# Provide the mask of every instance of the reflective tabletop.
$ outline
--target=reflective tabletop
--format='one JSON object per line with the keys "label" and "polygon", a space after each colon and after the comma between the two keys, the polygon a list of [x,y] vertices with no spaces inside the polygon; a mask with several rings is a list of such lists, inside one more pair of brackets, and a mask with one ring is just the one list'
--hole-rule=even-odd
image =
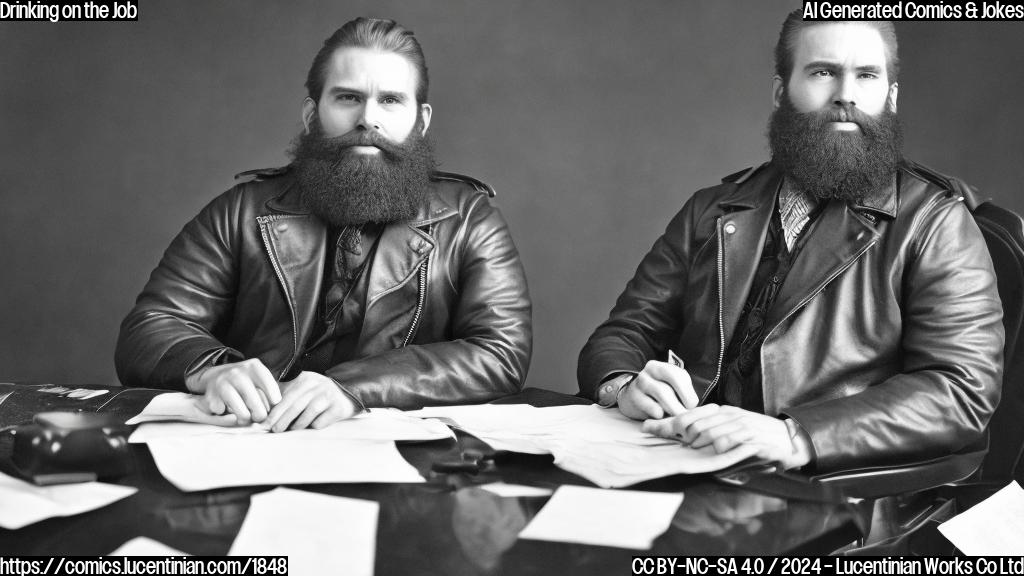
{"label": "reflective tabletop", "polygon": [[[478,472],[436,473],[430,469],[435,462],[461,460],[468,451],[488,451],[488,447],[476,438],[459,432],[456,439],[417,443],[399,443],[399,451],[428,481],[421,484],[321,484],[292,486],[297,489],[380,502],[375,566],[377,574],[627,574],[633,555],[743,555],[826,554],[860,537],[871,514],[864,504],[853,504],[835,489],[789,475],[750,474],[675,476],[639,484],[629,489],[684,493],[684,498],[668,529],[648,551],[517,539],[518,534],[544,505],[548,497],[500,497],[478,486],[497,481],[551,488],[566,484],[593,486],[588,481],[555,467],[551,457],[497,452],[493,464]],[[105,555],[135,536],[146,536],[193,555],[224,555],[229,549],[248,510],[250,495],[274,488],[270,486],[232,488],[189,493],[181,492],[161,476],[145,444],[132,444],[132,471],[114,482],[139,488],[136,494],[104,508],[71,517],[46,520],[18,530],[0,530],[0,555]],[[127,418],[137,413],[158,390],[114,388],[103,396],[82,400],[38,392],[34,386],[0,384],[0,426],[28,423],[35,412],[46,410],[100,411]],[[502,400],[544,406],[587,402],[575,397],[529,388],[522,393]],[[0,439],[0,471],[13,475],[10,434]],[[297,529],[282,525],[281,531]],[[344,454],[323,456],[345,458]]]}

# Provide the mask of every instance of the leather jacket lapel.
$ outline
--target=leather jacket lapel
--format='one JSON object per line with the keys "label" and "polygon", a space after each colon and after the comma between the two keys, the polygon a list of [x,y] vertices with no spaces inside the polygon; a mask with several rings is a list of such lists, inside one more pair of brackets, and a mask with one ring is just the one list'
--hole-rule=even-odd
{"label": "leather jacket lapel", "polygon": [[721,325],[723,341],[728,345],[746,300],[763,249],[765,236],[775,204],[775,199],[781,178],[776,172],[768,170],[760,174],[747,183],[742,184],[736,194],[731,195],[719,204],[724,208],[742,208],[724,214],[718,227],[722,260]]}
{"label": "leather jacket lapel", "polygon": [[424,231],[404,223],[386,225],[380,236],[371,267],[367,295],[367,311],[371,310],[379,299],[400,288],[411,280],[417,269],[434,247],[434,239]]}
{"label": "leather jacket lapel", "polygon": [[280,284],[292,315],[294,346],[291,359],[280,376],[287,372],[311,330],[323,280],[326,240],[326,227],[320,220],[309,215],[287,214],[273,214],[258,217],[261,234],[269,259]]}
{"label": "leather jacket lapel", "polygon": [[433,223],[456,215],[457,211],[432,192],[429,199],[413,222],[388,224],[381,233],[370,268],[365,312],[356,353],[359,358],[386,350],[401,347],[410,334],[416,318],[416,311],[421,302],[420,284],[417,280],[418,273],[436,247],[436,241],[430,232]]}
{"label": "leather jacket lapel", "polygon": [[766,320],[769,331],[822,289],[858,259],[878,239],[879,234],[867,220],[843,202],[833,200],[826,205],[817,222],[811,226],[803,248],[798,255],[783,283]]}

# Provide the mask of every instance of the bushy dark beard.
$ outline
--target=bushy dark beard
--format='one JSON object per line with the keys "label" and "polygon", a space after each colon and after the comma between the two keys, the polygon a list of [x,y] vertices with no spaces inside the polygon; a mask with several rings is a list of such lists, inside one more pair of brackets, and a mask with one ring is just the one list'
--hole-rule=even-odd
{"label": "bushy dark beard", "polygon": [[[309,210],[332,226],[338,227],[368,223],[386,223],[408,221],[415,218],[428,193],[430,176],[436,166],[430,141],[422,133],[422,117],[402,144],[394,143],[373,131],[355,131],[333,138],[324,137],[318,119],[314,118],[309,133],[302,133],[295,139],[289,152],[303,203]],[[376,145],[381,151],[375,154],[362,154],[352,151],[352,146]]]}
{"label": "bushy dark beard", "polygon": [[[780,105],[772,114],[769,126],[769,138],[773,162],[804,191],[822,199],[834,198],[857,201],[891,184],[901,159],[902,141],[902,129],[898,116],[887,107],[878,117],[873,117],[852,106],[808,113],[797,112],[785,95]],[[856,122],[860,127],[860,131],[838,131],[829,126],[829,122],[843,120],[843,113],[847,121]]]}

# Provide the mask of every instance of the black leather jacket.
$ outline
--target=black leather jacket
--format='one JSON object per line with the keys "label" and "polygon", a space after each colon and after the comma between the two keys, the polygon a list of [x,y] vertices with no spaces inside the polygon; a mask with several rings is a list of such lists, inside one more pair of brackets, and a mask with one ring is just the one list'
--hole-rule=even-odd
{"label": "black leather jacket", "polygon": [[[393,406],[407,409],[433,404],[481,402],[518,391],[526,377],[532,346],[531,306],[524,272],[504,219],[489,202],[490,188],[470,178],[438,172],[433,180],[429,200],[413,223],[390,224],[382,231],[371,266],[364,320],[353,360],[332,367],[326,372],[368,406]],[[255,181],[239,184],[207,205],[175,238],[122,325],[114,361],[123,385],[185,390],[184,373],[198,358],[227,347],[235,358],[259,358],[279,380],[290,371],[311,333],[325,269],[326,225],[299,205],[297,189],[287,171],[271,171]]]}
{"label": "black leather jacket", "polygon": [[[856,205],[831,200],[823,210],[789,273],[766,320],[768,333],[760,353],[765,413],[790,415],[810,434],[819,471],[887,464],[955,452],[979,439],[1000,397],[1003,342],[1002,310],[991,261],[982,235],[960,198],[903,165],[896,188]],[[608,318],[593,334],[580,354],[578,377],[582,394],[595,399],[601,381],[615,372],[639,371],[648,359],[663,360],[670,347],[682,358],[702,402],[720,378],[722,356],[734,330],[755,272],[781,176],[771,165],[734,176],[692,196],[645,257]]]}

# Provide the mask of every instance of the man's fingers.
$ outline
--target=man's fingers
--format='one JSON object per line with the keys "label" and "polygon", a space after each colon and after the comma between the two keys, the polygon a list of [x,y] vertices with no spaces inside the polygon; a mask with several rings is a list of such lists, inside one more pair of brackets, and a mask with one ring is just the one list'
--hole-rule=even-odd
{"label": "man's fingers", "polygon": [[272,409],[271,416],[273,418],[271,428],[273,432],[283,432],[287,430],[292,423],[301,413],[306,405],[305,399],[294,395],[285,398]]}
{"label": "man's fingers", "polygon": [[220,397],[226,405],[229,412],[236,415],[239,425],[248,424],[251,420],[251,415],[238,391],[234,387],[225,385],[220,388]]}
{"label": "man's fingers", "polygon": [[735,414],[719,409],[712,411],[702,411],[695,415],[679,421],[680,430],[676,430],[683,441],[689,444],[700,442],[700,447],[711,443],[719,426],[731,426],[737,418]]}
{"label": "man's fingers", "polygon": [[675,427],[674,432],[677,437],[683,440],[690,441],[693,437],[687,437],[687,430],[696,422],[717,414],[721,411],[721,407],[716,404],[706,404],[687,411],[672,420]]}
{"label": "man's fingers", "polygon": [[224,402],[217,396],[203,395],[203,402],[210,414],[217,415],[224,415],[227,408]]}
{"label": "man's fingers", "polygon": [[671,387],[682,406],[687,409],[697,408],[699,401],[688,372],[682,368],[668,363],[657,361],[649,361],[643,371],[653,380],[663,382]]}
{"label": "man's fingers", "polygon": [[329,402],[325,399],[319,396],[315,396],[310,398],[302,412],[293,422],[290,429],[295,430],[305,429],[322,413],[326,411],[330,406]]}
{"label": "man's fingers", "polygon": [[[701,448],[705,446],[718,443],[720,439],[727,437],[731,438],[737,442],[747,438],[747,434],[744,433],[744,428],[743,424],[738,422],[734,419],[718,420],[707,427],[699,430],[693,430],[699,425],[711,420],[711,417],[703,421],[699,422],[690,428],[690,434],[692,438],[690,445],[695,448]],[[720,453],[725,450],[719,450]]]}
{"label": "man's fingers", "polygon": [[662,418],[660,419],[651,419],[643,421],[642,431],[661,437],[675,438],[675,433],[673,423],[674,418]]}
{"label": "man's fingers", "polygon": [[273,375],[262,362],[258,360],[254,360],[250,369],[250,373],[252,380],[256,387],[262,390],[268,403],[265,407],[268,411],[282,400],[282,396],[279,385]]}
{"label": "man's fingers", "polygon": [[245,404],[251,416],[252,421],[257,422],[263,421],[267,416],[269,410],[257,388],[250,382],[240,382],[235,386],[235,390],[239,395]]}
{"label": "man's fingers", "polygon": [[682,413],[685,409],[683,405],[679,400],[673,388],[664,382],[654,379],[645,372],[641,372],[632,385],[659,404],[663,408],[665,413],[672,416]]}
{"label": "man's fingers", "polygon": [[628,401],[632,403],[633,407],[641,413],[641,417],[652,418],[659,419],[665,417],[665,412],[658,402],[638,389],[633,390]]}

